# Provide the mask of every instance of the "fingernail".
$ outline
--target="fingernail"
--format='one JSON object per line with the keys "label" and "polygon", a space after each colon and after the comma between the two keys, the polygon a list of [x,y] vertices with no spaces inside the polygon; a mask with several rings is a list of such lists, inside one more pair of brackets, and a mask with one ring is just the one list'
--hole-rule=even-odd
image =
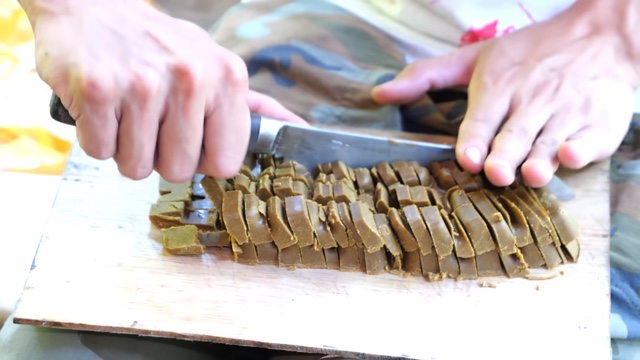
{"label": "fingernail", "polygon": [[481,154],[479,149],[475,147],[470,147],[465,150],[465,156],[472,162],[477,165],[481,164],[482,159],[481,158]]}

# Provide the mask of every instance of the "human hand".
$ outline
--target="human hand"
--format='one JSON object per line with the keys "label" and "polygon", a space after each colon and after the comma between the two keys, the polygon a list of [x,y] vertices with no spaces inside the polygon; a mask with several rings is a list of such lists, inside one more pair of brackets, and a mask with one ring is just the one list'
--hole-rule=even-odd
{"label": "human hand", "polygon": [[238,56],[217,45],[204,30],[189,22],[173,18],[140,1],[119,0],[109,1],[76,1],[64,0],[34,16],[30,16],[35,33],[37,70],[42,79],[51,86],[76,122],[79,144],[89,156],[100,159],[114,158],[122,175],[135,179],[146,178],[154,169],[168,181],[180,182],[190,179],[195,172],[226,178],[236,175],[245,156],[249,140],[251,112],[300,123],[305,122],[271,98],[249,90],[246,66]]}
{"label": "human hand", "polygon": [[600,24],[592,24],[592,15],[586,1],[577,5],[552,20],[534,25],[502,37],[466,46],[444,57],[417,61],[403,70],[395,80],[375,88],[372,96],[381,103],[406,103],[414,100],[429,90],[468,84],[468,110],[460,127],[456,148],[456,158],[464,169],[475,173],[484,170],[489,180],[497,186],[505,186],[514,182],[516,169],[522,164],[521,171],[524,181],[534,187],[543,186],[549,182],[560,164],[566,167],[576,169],[608,157],[616,150],[628,129],[632,114],[634,89],[640,85],[640,76],[630,57],[623,37]]}

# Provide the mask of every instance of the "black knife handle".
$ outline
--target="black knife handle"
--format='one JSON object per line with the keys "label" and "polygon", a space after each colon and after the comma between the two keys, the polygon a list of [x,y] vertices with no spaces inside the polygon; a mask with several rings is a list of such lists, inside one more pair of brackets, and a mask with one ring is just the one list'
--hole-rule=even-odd
{"label": "black knife handle", "polygon": [[75,126],[75,121],[68,111],[62,103],[60,98],[53,92],[50,101],[50,116],[55,120],[62,123]]}
{"label": "black knife handle", "polygon": [[[62,123],[69,125],[75,126],[76,122],[62,103],[60,98],[53,92],[50,101],[50,116],[55,120]],[[250,135],[249,150],[256,143],[260,132],[261,120],[261,115],[251,113],[251,131]]]}

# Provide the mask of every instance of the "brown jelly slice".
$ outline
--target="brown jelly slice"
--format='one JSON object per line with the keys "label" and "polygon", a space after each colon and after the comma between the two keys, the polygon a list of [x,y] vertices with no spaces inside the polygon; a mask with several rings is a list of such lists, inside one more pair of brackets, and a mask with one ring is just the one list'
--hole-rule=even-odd
{"label": "brown jelly slice", "polygon": [[427,188],[421,185],[417,186],[412,186],[409,190],[412,203],[419,207],[430,206],[431,204],[429,197],[429,193],[427,192]]}
{"label": "brown jelly slice", "polygon": [[249,241],[247,225],[244,216],[244,211],[243,196],[242,191],[234,190],[232,191],[228,191],[223,194],[222,211],[223,222],[228,233],[236,240],[239,245],[243,245]]}
{"label": "brown jelly slice", "polygon": [[376,165],[375,166],[378,175],[384,184],[388,187],[394,184],[399,182],[395,172],[388,162],[383,162]]}
{"label": "brown jelly slice", "polygon": [[559,238],[570,258],[574,262],[578,260],[580,252],[579,237],[580,231],[580,227],[577,221],[562,208],[558,200],[548,189],[543,188],[536,191],[541,204],[547,212],[551,221],[554,226]]}
{"label": "brown jelly slice", "polygon": [[161,230],[162,234],[162,238],[163,248],[168,252],[175,255],[200,255],[204,253],[204,246],[200,243],[198,231],[197,227],[190,225],[184,225],[182,226],[177,226]]}
{"label": "brown jelly slice", "polygon": [[398,210],[394,208],[390,208],[387,214],[390,223],[392,228],[396,234],[402,247],[405,252],[410,252],[417,251],[419,247],[418,243],[411,230],[407,221],[404,216]]}
{"label": "brown jelly slice", "polygon": [[250,241],[255,245],[272,242],[271,233],[268,225],[266,203],[258,198],[256,194],[249,193],[244,195],[244,200],[245,218],[247,222],[249,237]]}
{"label": "brown jelly slice", "polygon": [[222,201],[224,193],[232,189],[231,185],[227,181],[227,180],[209,177],[210,176],[205,176],[201,182],[202,187],[213,204],[215,209],[219,211],[222,209]]}
{"label": "brown jelly slice", "polygon": [[433,244],[436,252],[439,258],[443,258],[453,253],[453,238],[448,227],[444,220],[440,211],[436,206],[429,206],[420,208],[420,211],[430,233],[433,240]]}
{"label": "brown jelly slice", "polygon": [[337,244],[341,247],[345,247],[349,246],[349,239],[347,233],[347,229],[345,225],[341,220],[339,212],[337,203],[334,201],[330,201],[325,208],[325,212],[329,226],[332,234]]}
{"label": "brown jelly slice", "polygon": [[356,246],[339,247],[338,249],[340,268],[341,271],[359,271],[361,270],[359,250]]}
{"label": "brown jelly slice", "polygon": [[325,257],[326,264],[328,269],[336,270],[340,270],[339,251],[337,247],[332,247],[334,248],[329,248],[323,249],[323,250]]}
{"label": "brown jelly slice", "polygon": [[402,183],[408,186],[416,186],[420,185],[420,180],[413,167],[409,166],[404,166],[406,167],[402,167],[397,170],[398,176],[399,176]]}
{"label": "brown jelly slice", "polygon": [[421,254],[424,255],[431,253],[433,245],[433,240],[420,213],[420,211],[416,205],[411,205],[409,206],[403,207],[402,211],[417,242],[420,250]]}
{"label": "brown jelly slice", "polygon": [[320,249],[316,249],[311,246],[305,247],[299,247],[302,262],[299,267],[303,268],[320,269],[326,269],[327,265],[325,259],[324,252]]}
{"label": "brown jelly slice", "polygon": [[298,267],[302,264],[302,260],[300,252],[300,247],[296,244],[292,245],[283,249],[279,249],[279,267],[285,267],[294,269]]}
{"label": "brown jelly slice", "polygon": [[284,214],[284,207],[282,201],[278,196],[273,196],[267,202],[267,217],[269,226],[271,230],[271,235],[274,242],[280,251],[297,243],[290,229],[286,218]]}
{"label": "brown jelly slice", "polygon": [[405,252],[403,260],[403,269],[406,274],[413,276],[418,276],[422,275],[421,259],[420,250],[415,250],[417,251]]}
{"label": "brown jelly slice", "polygon": [[462,224],[464,229],[467,233],[474,247],[475,252],[477,256],[495,249],[496,247],[487,226],[481,216],[476,210],[465,193],[461,189],[457,189],[450,194],[449,201],[454,210],[454,212]]}
{"label": "brown jelly slice", "polygon": [[266,243],[256,245],[256,250],[259,264],[271,265],[275,265],[275,266],[279,265],[278,254],[278,250],[276,245],[272,242]]}
{"label": "brown jelly slice", "polygon": [[355,180],[358,188],[358,192],[362,194],[363,193],[372,193],[374,190],[374,183],[369,169],[363,168],[354,168]]}
{"label": "brown jelly slice", "polygon": [[498,246],[498,250],[502,256],[503,255],[513,254],[517,252],[516,239],[509,226],[502,215],[485,194],[483,191],[475,191],[467,193],[468,197],[471,201],[487,224],[492,234],[494,239]]}
{"label": "brown jelly slice", "polygon": [[375,206],[378,213],[382,213],[386,214],[391,207],[389,203],[390,199],[390,195],[385,185],[381,183],[377,183],[375,189],[374,198],[375,202]]}
{"label": "brown jelly slice", "polygon": [[314,245],[313,227],[311,223],[307,209],[305,196],[299,195],[285,198],[285,210],[290,229],[292,230],[293,234],[297,241],[298,246],[303,247]]}
{"label": "brown jelly slice", "polygon": [[349,208],[354,226],[364,246],[368,253],[372,253],[381,249],[384,244],[383,240],[378,231],[373,214],[365,204],[359,201],[349,204]]}

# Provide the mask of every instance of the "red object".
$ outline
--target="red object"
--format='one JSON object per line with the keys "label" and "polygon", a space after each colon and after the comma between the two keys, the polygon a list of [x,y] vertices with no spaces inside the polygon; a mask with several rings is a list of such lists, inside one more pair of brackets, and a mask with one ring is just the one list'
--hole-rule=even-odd
{"label": "red object", "polygon": [[[476,42],[493,38],[498,34],[497,26],[499,21],[497,19],[487,24],[482,27],[477,29],[472,27],[465,33],[461,36],[460,41],[460,45],[466,45],[471,44]],[[501,35],[508,33],[514,30],[514,26],[508,26],[505,30],[501,32]]]}

